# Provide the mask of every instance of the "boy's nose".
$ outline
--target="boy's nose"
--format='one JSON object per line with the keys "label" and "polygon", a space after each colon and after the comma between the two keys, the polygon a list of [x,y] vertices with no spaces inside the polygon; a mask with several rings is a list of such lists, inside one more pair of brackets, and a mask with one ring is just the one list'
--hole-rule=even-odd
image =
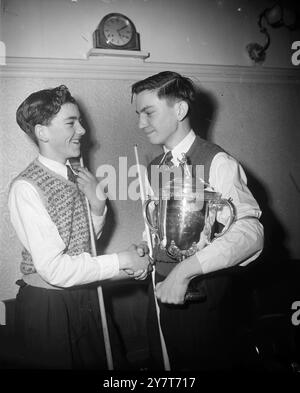
{"label": "boy's nose", "polygon": [[146,116],[144,116],[142,115],[144,114],[140,115],[138,125],[139,128],[142,129],[146,127],[148,123],[147,122]]}
{"label": "boy's nose", "polygon": [[81,135],[84,135],[86,132],[85,128],[83,128],[83,127],[80,123],[76,129],[76,132]]}

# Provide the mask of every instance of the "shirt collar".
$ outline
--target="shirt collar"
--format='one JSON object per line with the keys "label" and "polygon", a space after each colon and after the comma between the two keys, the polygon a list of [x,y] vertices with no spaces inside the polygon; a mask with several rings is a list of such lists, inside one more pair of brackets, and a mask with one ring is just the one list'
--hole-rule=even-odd
{"label": "shirt collar", "polygon": [[52,171],[58,174],[66,179],[68,178],[67,175],[67,169],[66,165],[63,164],[54,160],[48,158],[40,154],[39,153],[38,160],[40,162],[46,167]]}
{"label": "shirt collar", "polygon": [[[182,159],[182,153],[187,153],[187,152],[190,148],[194,142],[196,137],[195,133],[193,130],[189,130],[191,131],[171,150],[172,152],[173,159],[172,160],[175,166],[179,166],[179,161],[177,161]],[[165,154],[169,151],[165,146],[163,147]]]}

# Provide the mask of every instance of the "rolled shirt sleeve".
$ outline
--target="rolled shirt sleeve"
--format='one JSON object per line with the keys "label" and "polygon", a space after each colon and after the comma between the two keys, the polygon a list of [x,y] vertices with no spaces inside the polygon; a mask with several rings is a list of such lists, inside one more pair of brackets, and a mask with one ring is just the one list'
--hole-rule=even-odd
{"label": "rolled shirt sleeve", "polygon": [[[243,267],[258,257],[263,248],[264,234],[263,227],[259,220],[262,213],[256,201],[247,186],[247,179],[244,171],[240,164],[233,158],[225,153],[218,153],[214,158],[211,164],[209,182],[214,189],[222,194],[222,198],[231,199],[234,206],[236,216],[234,221],[227,232],[222,236],[213,240],[209,245],[196,253],[196,255],[200,263],[201,269],[204,274],[239,264]],[[217,213],[217,220],[225,225],[230,218],[229,207],[225,207]]]}

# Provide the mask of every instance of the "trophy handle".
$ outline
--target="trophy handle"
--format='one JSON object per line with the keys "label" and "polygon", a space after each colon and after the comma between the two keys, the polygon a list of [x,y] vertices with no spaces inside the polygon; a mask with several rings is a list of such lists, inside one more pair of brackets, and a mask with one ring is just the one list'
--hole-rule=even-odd
{"label": "trophy handle", "polygon": [[143,215],[145,222],[150,229],[151,230],[155,233],[159,232],[158,231],[158,228],[154,226],[150,219],[149,218],[149,210],[148,212],[149,205],[151,202],[155,202],[153,203],[157,202],[152,200],[153,199],[149,199],[145,201],[143,205]]}
{"label": "trophy handle", "polygon": [[232,224],[235,219],[235,216],[234,207],[230,199],[222,199],[216,204],[219,205],[226,205],[229,207],[230,213],[230,218],[228,222],[223,229],[222,232],[214,234],[214,238],[217,238],[223,236],[228,230]]}

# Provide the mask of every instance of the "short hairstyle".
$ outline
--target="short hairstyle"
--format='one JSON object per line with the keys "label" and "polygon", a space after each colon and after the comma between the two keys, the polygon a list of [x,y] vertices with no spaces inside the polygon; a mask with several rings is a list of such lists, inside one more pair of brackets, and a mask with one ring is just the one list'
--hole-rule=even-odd
{"label": "short hairstyle", "polygon": [[193,82],[189,78],[181,76],[181,75],[175,72],[169,71],[164,71],[157,74],[151,76],[143,80],[137,82],[132,85],[132,96],[146,90],[152,91],[156,90],[159,98],[164,98],[170,103],[179,100],[183,100],[187,102],[190,106],[195,100],[195,88]]}
{"label": "short hairstyle", "polygon": [[49,125],[54,116],[59,112],[63,104],[68,103],[72,103],[77,104],[76,100],[71,95],[68,89],[65,85],[60,85],[60,86],[50,89],[41,90],[33,93],[26,98],[17,109],[16,116],[16,120],[21,129],[38,145],[38,142],[35,133],[35,126],[38,124],[45,125]]}

